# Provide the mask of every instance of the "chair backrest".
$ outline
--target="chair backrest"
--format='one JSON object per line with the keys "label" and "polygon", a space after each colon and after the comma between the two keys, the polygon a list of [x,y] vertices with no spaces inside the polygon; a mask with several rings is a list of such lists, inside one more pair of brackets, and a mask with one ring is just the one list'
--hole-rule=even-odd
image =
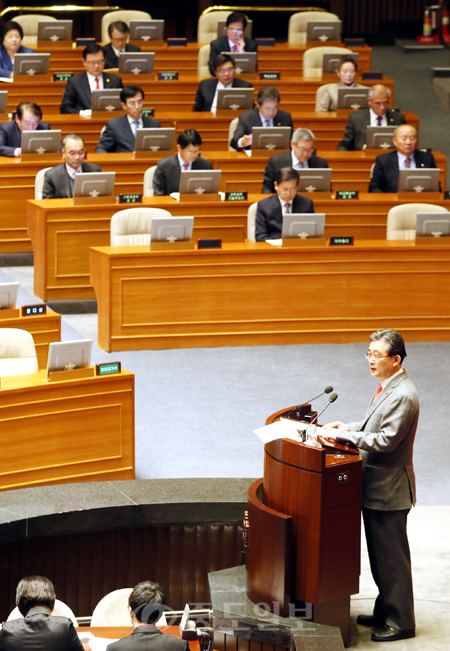
{"label": "chair backrest", "polygon": [[39,369],[33,337],[30,333],[24,330],[12,328],[0,328],[0,377],[37,373]]}
{"label": "chair backrest", "polygon": [[[130,616],[128,608],[128,599],[133,588],[122,588],[114,591],[108,594],[99,601],[93,612],[90,626],[130,626]],[[165,614],[163,613],[157,623],[159,627],[167,625]]]}
{"label": "chair backrest", "polygon": [[38,25],[39,21],[56,21],[57,18],[41,14],[27,14],[14,17],[14,21],[21,25],[24,35],[22,42],[23,45],[27,45],[31,43],[37,43]]}
{"label": "chair backrest", "polygon": [[307,31],[307,23],[311,21],[336,21],[340,20],[337,15],[323,11],[305,11],[292,14],[289,21],[288,32],[288,44],[305,44],[307,41],[306,37]]}
{"label": "chair backrest", "polygon": [[248,241],[252,242],[256,242],[255,233],[255,227],[257,207],[257,201],[249,206],[248,210],[247,223],[247,237]]}
{"label": "chair backrest", "polygon": [[387,222],[387,231],[386,240],[414,240],[416,236],[416,217],[418,212],[449,212],[446,208],[437,205],[422,203],[409,203],[391,208],[388,213]]}
{"label": "chair backrest", "polygon": [[151,226],[153,217],[172,217],[171,213],[166,210],[155,208],[130,208],[118,212],[113,215],[111,221],[111,246],[145,246],[149,244],[151,240]]}
{"label": "chair backrest", "polygon": [[197,72],[199,77],[210,77],[209,66],[208,66],[210,55],[210,51],[211,49],[210,44],[200,46],[198,54],[198,68]]}
{"label": "chair backrest", "polygon": [[[230,122],[228,137],[228,143],[231,143],[230,142],[232,138],[237,127],[239,118],[237,117]],[[229,151],[238,151],[232,147],[228,144],[228,152]]]}
{"label": "chair backrest", "polygon": [[303,63],[303,77],[319,77],[322,75],[323,63],[323,54],[328,53],[334,54],[338,53],[342,55],[347,54],[352,54],[351,50],[347,48],[328,46],[321,47],[316,47],[308,49],[304,52]]}
{"label": "chair backrest", "polygon": [[[68,605],[56,598],[52,615],[58,616],[65,617],[71,620],[76,628],[79,624],[73,612]],[[17,607],[15,607],[8,617],[7,622],[15,619],[24,618]]]}
{"label": "chair backrest", "polygon": [[153,186],[153,179],[156,168],[156,164],[146,170],[144,174],[143,191],[143,196],[149,197],[154,195]]}
{"label": "chair backrest", "polygon": [[205,14],[201,14],[198,20],[197,41],[199,43],[209,43],[217,38],[218,38],[218,22],[222,20],[226,20],[231,11],[215,11]]}
{"label": "chair backrest", "polygon": [[40,200],[42,199],[44,180],[45,173],[49,170],[53,168],[49,167],[48,167],[38,171],[35,178],[35,200]]}
{"label": "chair backrest", "polygon": [[130,20],[146,20],[151,19],[151,15],[147,12],[136,10],[120,10],[109,12],[103,15],[101,23],[101,39],[103,43],[107,44],[110,40],[108,33],[108,26],[112,23],[120,20],[124,22],[129,26]]}

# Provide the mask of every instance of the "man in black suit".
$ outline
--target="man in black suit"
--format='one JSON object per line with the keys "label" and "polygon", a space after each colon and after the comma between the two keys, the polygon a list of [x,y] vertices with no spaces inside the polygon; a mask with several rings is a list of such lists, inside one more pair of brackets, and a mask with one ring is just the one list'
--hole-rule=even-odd
{"label": "man in black suit", "polygon": [[364,109],[350,113],[342,141],[338,144],[337,151],[346,151],[361,150],[365,149],[366,133],[367,126],[385,126],[405,124],[406,120],[403,114],[388,108],[390,95],[390,90],[385,86],[380,84],[372,87],[368,94],[368,100],[369,108]]}
{"label": "man in black suit", "polygon": [[120,94],[121,104],[127,115],[112,119],[107,122],[100,138],[94,153],[122,152],[134,152],[135,148],[136,132],[138,128],[159,128],[161,123],[157,120],[149,117],[142,117],[143,104],[145,95],[143,91],[140,87],[130,85],[123,88]]}
{"label": "man in black suit", "polygon": [[181,171],[198,170],[212,170],[212,163],[200,157],[202,141],[200,134],[192,128],[181,132],[178,137],[177,146],[177,154],[168,157],[160,160],[157,164],[153,180],[153,185],[154,195],[168,195],[179,190]]}
{"label": "man in black suit", "polygon": [[281,238],[283,215],[294,213],[314,213],[314,206],[312,200],[297,194],[299,179],[298,171],[290,167],[284,167],[277,170],[274,183],[276,194],[258,202],[257,207],[255,226],[255,237],[256,241],[265,241],[271,239],[277,239]]}
{"label": "man in black suit", "polygon": [[85,173],[90,172],[101,172],[101,168],[98,165],[85,162],[86,152],[84,142],[81,136],[74,134],[70,134],[64,137],[62,144],[63,148],[62,152],[65,162],[47,171],[44,176],[43,195],[43,199],[62,198],[69,198],[73,197],[73,190],[75,175],[81,172]]}
{"label": "man in black suit", "polygon": [[291,135],[293,128],[293,121],[290,113],[278,109],[280,99],[280,95],[277,89],[269,86],[263,86],[258,93],[257,100],[257,108],[242,113],[239,117],[238,124],[230,143],[231,147],[239,151],[251,148],[252,138],[252,129],[255,125],[257,127],[287,126],[291,128]]}
{"label": "man in black suit", "polygon": [[215,78],[206,79],[201,81],[197,90],[193,111],[212,111],[216,109],[217,105],[217,90],[225,88],[252,88],[252,84],[247,81],[239,79],[235,77],[235,63],[231,56],[226,54],[219,54],[214,60],[214,70]]}
{"label": "man in black suit", "polygon": [[22,135],[24,131],[41,130],[50,130],[50,125],[46,122],[41,122],[42,118],[42,110],[37,104],[24,101],[17,106],[15,120],[0,124],[0,156],[13,157],[20,157],[21,151]]}
{"label": "man in black suit", "polygon": [[209,68],[211,75],[214,75],[214,61],[217,55],[223,52],[257,52],[257,44],[253,41],[244,36],[244,31],[247,25],[247,17],[242,12],[236,11],[228,15],[226,22],[226,34],[223,36],[212,41],[210,45],[210,53]]}
{"label": "man in black suit", "polygon": [[299,128],[294,131],[291,142],[291,151],[285,152],[272,156],[269,160],[264,173],[264,182],[261,192],[274,194],[275,190],[274,184],[277,170],[286,167],[292,167],[296,169],[321,168],[328,168],[328,164],[325,159],[314,155],[315,149],[315,137],[312,131],[303,128]]}
{"label": "man in black suit", "polygon": [[131,634],[107,646],[107,651],[189,651],[188,642],[163,633],[155,626],[164,609],[165,596],[162,587],[150,581],[143,581],[133,588],[128,600],[131,622],[134,628]]}
{"label": "man in black suit", "polygon": [[118,68],[118,55],[122,52],[140,52],[141,48],[133,44],[127,43],[127,39],[129,32],[129,26],[123,21],[116,21],[109,24],[108,29],[108,34],[110,38],[110,43],[102,47],[105,58],[105,69]]}
{"label": "man in black suit", "polygon": [[121,78],[112,74],[104,73],[105,60],[102,48],[98,45],[94,43],[85,47],[83,51],[83,61],[85,68],[85,72],[80,73],[69,78],[62,100],[60,108],[60,113],[65,114],[76,114],[91,109],[91,103],[92,91],[107,88],[122,88],[123,84]]}
{"label": "man in black suit", "polygon": [[417,130],[411,125],[402,125],[397,128],[393,140],[396,150],[377,156],[368,191],[376,193],[396,193],[398,190],[399,169],[432,168],[436,168],[434,157],[430,152],[417,149]]}

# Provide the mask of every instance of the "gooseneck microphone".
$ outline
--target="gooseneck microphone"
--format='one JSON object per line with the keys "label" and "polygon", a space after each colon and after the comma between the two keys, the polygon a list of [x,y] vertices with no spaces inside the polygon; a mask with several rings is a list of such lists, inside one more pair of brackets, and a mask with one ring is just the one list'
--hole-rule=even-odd
{"label": "gooseneck microphone", "polygon": [[316,416],[311,420],[311,424],[315,424],[317,420],[328,407],[330,404],[334,402],[338,398],[338,394],[334,393],[333,392],[329,398],[328,402],[325,406],[320,413],[316,414]]}
{"label": "gooseneck microphone", "polygon": [[331,386],[327,386],[322,393],[295,407],[289,412],[288,417],[288,418],[292,416],[293,417],[297,419],[301,419],[301,414],[299,410],[303,407],[315,400],[319,398],[325,394],[329,394],[333,391],[333,387]]}

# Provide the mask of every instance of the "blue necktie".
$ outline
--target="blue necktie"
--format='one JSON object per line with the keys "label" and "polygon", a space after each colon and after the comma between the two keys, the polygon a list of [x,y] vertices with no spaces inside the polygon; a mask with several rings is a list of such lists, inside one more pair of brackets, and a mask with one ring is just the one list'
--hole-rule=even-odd
{"label": "blue necktie", "polygon": [[134,137],[136,137],[137,131],[137,130],[139,127],[139,121],[134,120],[132,123],[133,125],[133,131]]}

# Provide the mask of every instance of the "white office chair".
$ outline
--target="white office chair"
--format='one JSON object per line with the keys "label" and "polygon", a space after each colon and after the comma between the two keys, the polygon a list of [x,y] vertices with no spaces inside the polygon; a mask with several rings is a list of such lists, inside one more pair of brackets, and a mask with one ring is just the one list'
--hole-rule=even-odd
{"label": "white office chair", "polygon": [[335,14],[323,11],[305,11],[292,14],[289,21],[288,32],[288,44],[305,44],[307,41],[307,23],[313,21],[337,21],[341,19]]}
{"label": "white office chair", "polygon": [[153,185],[153,179],[156,168],[156,164],[146,170],[144,174],[143,191],[143,196],[147,197],[154,196]]}
{"label": "white office chair", "polygon": [[136,10],[120,10],[109,12],[103,15],[101,23],[101,35],[102,43],[109,43],[110,39],[108,33],[108,26],[112,23],[120,20],[124,22],[129,26],[130,20],[147,20],[151,19],[151,15],[147,12]]}
{"label": "white office chair", "polygon": [[248,241],[252,242],[256,242],[255,233],[255,227],[257,207],[257,201],[249,206],[248,210],[247,223],[247,237]]}
{"label": "white office chair", "polygon": [[[117,589],[103,597],[94,609],[91,621],[91,627],[100,626],[130,626],[130,614],[128,608],[128,601],[132,588]],[[161,627],[167,625],[164,612],[157,622],[157,626]]]}
{"label": "white office chair", "polygon": [[14,376],[19,375],[37,373],[39,369],[33,337],[30,333],[24,330],[12,328],[0,328],[0,377]]}
{"label": "white office chair", "polygon": [[230,123],[228,135],[228,151],[237,151],[235,148],[231,147],[230,142],[232,138],[237,127],[239,118],[238,117],[233,119]]}
{"label": "white office chair", "polygon": [[198,70],[197,68],[198,76],[205,78],[212,76],[210,74],[208,65],[210,56],[210,51],[211,49],[210,44],[200,46],[198,54]]}
{"label": "white office chair", "polygon": [[222,20],[226,20],[231,11],[215,11],[203,14],[198,19],[197,42],[200,43],[209,43],[217,38],[218,38],[218,22]]}
{"label": "white office chair", "polygon": [[151,238],[151,227],[153,217],[172,217],[171,213],[166,210],[155,208],[130,208],[117,212],[112,216],[110,233],[111,239],[111,246],[145,246],[150,244]]}
{"label": "white office chair", "polygon": [[387,231],[386,240],[414,240],[416,237],[416,217],[418,212],[440,212],[438,213],[450,212],[445,208],[437,205],[422,203],[410,203],[402,205],[396,206],[389,210],[387,218]]}
{"label": "white office chair", "polygon": [[344,55],[345,54],[353,54],[351,50],[347,48],[328,46],[324,46],[322,47],[316,47],[305,50],[303,58],[303,77],[321,77],[323,69],[323,55],[327,53]]}
{"label": "white office chair", "polygon": [[[79,625],[77,620],[73,612],[68,605],[56,598],[52,614],[56,616],[66,617],[72,621],[75,627]],[[17,607],[15,607],[8,617],[7,621],[23,618],[23,616]]]}
{"label": "white office chair", "polygon": [[45,173],[49,170],[53,168],[49,167],[48,167],[38,171],[35,178],[35,200],[40,200],[42,199],[44,180]]}
{"label": "white office chair", "polygon": [[38,39],[38,25],[39,21],[57,21],[57,18],[41,14],[27,14],[14,17],[14,21],[18,23],[22,28],[24,35],[22,42],[23,45],[36,44]]}

